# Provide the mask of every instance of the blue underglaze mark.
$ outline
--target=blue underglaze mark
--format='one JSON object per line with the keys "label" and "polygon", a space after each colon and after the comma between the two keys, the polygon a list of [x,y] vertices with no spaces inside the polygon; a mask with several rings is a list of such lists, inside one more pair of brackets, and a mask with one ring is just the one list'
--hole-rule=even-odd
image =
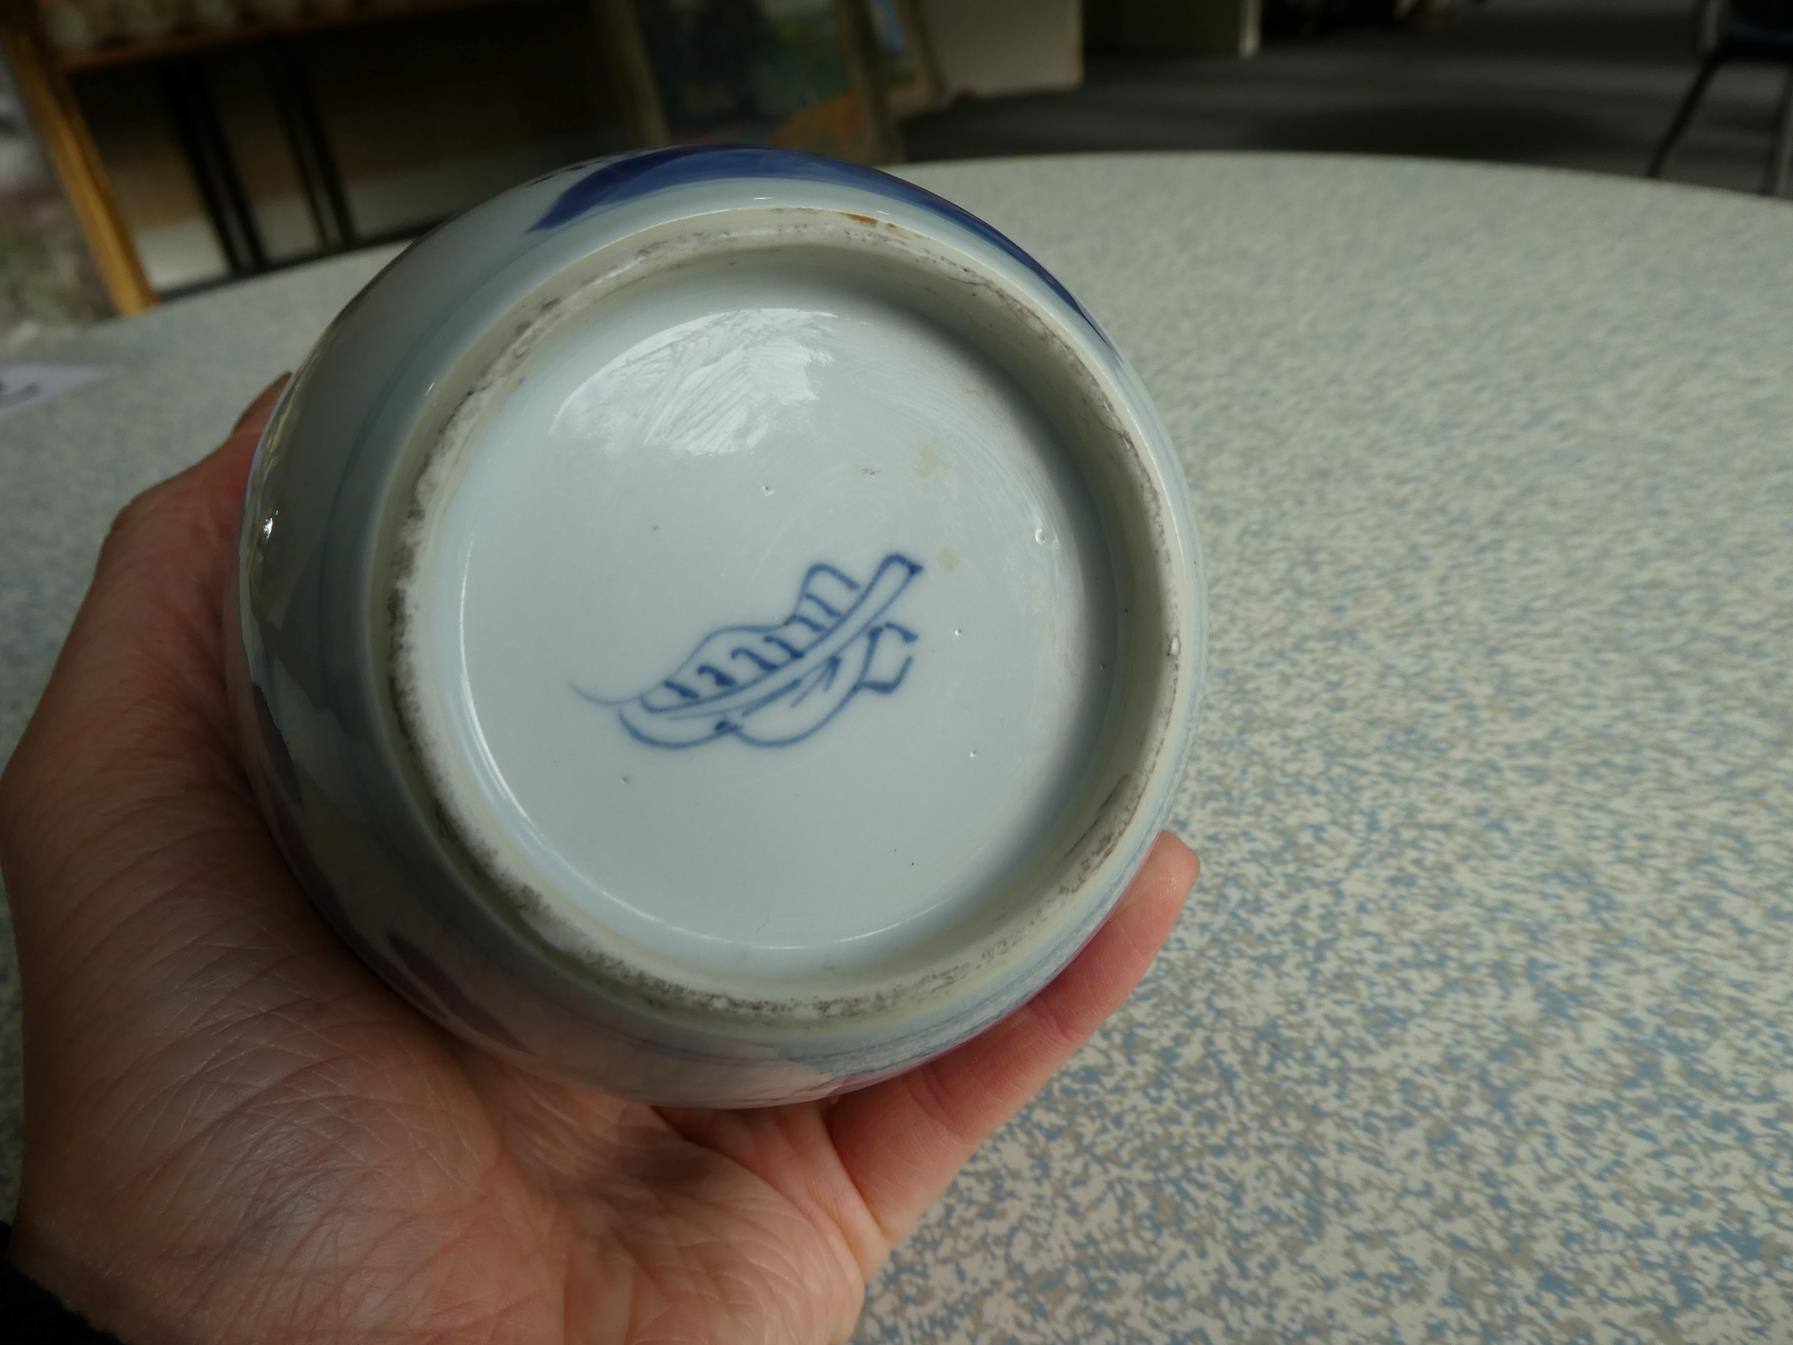
{"label": "blue underglaze mark", "polygon": [[[862,690],[889,695],[901,685],[912,663],[916,631],[884,617],[923,566],[903,554],[886,555],[869,581],[863,585],[832,565],[817,562],[805,573],[791,615],[775,625],[723,627],[705,636],[678,669],[638,697],[622,701],[606,700],[575,685],[573,689],[589,702],[617,709],[620,722],[639,741],[663,748],[688,748],[732,736],[755,746],[776,747],[802,742],[828,723]],[[806,604],[829,617],[824,624],[802,614]],[[706,694],[693,688],[707,683],[717,689]]]}
{"label": "blue underglaze mark", "polygon": [[1017,261],[1044,282],[1106,344],[1111,344],[1103,331],[1058,280],[1028,253],[986,222],[953,203],[908,182],[872,168],[797,151],[747,146],[681,145],[603,160],[564,189],[532,228],[532,232],[550,230],[572,222],[596,207],[624,202],[672,187],[729,178],[793,179],[843,185],[882,195],[927,210],[965,229]]}

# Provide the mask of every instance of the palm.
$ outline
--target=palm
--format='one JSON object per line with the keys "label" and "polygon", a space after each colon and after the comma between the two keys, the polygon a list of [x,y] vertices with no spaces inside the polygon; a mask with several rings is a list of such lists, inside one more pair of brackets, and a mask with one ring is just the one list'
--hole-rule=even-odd
{"label": "palm", "polygon": [[868,1277],[985,1134],[1015,1110],[1130,989],[1168,929],[1195,870],[1186,849],[1161,843],[1119,914],[1048,993],[992,1032],[921,1070],[837,1101],[750,1112],[661,1111],[520,1073],[463,1046],[392,997],[331,936],[303,900],[261,825],[236,765],[222,687],[218,611],[247,451],[270,405],[265,396],[221,452],[147,497],[121,519],[52,683],[0,791],[0,835],[27,993],[27,1156],[14,1259],[141,1345],[158,1338],[386,1340],[822,1341],[846,1336]]}
{"label": "palm", "polygon": [[[47,1151],[30,1178],[56,1184],[60,1157],[76,1168],[98,1219],[144,1218],[129,1240],[155,1255],[169,1301],[196,1307],[232,1338],[383,1336],[523,1340],[820,1340],[843,1337],[857,1312],[865,1277],[888,1248],[840,1161],[819,1104],[740,1114],[667,1113],[516,1072],[447,1037],[377,985],[316,923],[233,795],[192,804],[216,815],[237,873],[187,874],[143,906],[146,922],[200,885],[245,899],[203,938],[147,945],[126,936],[144,976],[112,975],[92,1040],[59,1041],[50,1066]],[[65,1092],[57,1060],[82,1062],[67,1082],[133,1101],[118,1111],[53,1106]],[[197,1019],[198,1030],[172,1055],[163,1036],[170,1011]],[[224,992],[217,1000],[191,993],[201,983]],[[168,985],[190,987],[170,1005]]]}

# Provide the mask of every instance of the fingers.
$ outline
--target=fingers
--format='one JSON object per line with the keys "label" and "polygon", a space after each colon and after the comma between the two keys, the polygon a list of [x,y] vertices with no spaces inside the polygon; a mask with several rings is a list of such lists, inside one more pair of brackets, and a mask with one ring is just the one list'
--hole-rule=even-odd
{"label": "fingers", "polygon": [[905,1235],[924,1210],[939,1197],[963,1163],[990,1133],[1014,1115],[1134,989],[1172,928],[1198,873],[1198,859],[1181,841],[1163,833],[1117,908],[1087,947],[1044,991],[995,1027],[925,1066],[841,1099],[830,1114],[829,1128],[840,1156],[881,1227],[895,1241]]}
{"label": "fingers", "polygon": [[225,507],[233,529],[242,504],[242,493],[255,448],[290,378],[284,373],[264,389],[241,414],[229,434],[215,450],[167,483],[170,488],[192,491],[214,508]]}
{"label": "fingers", "polygon": [[[95,577],[60,659],[44,707],[52,707],[59,684],[78,680],[91,691],[108,688],[141,698],[160,680],[185,709],[193,705],[193,692],[207,708],[218,702],[213,692],[222,667],[219,655],[220,604],[233,569],[246,475],[256,444],[285,382],[284,375],[255,398],[221,445],[180,474],[140,495],[121,512],[102,550]],[[157,712],[176,709],[149,697]],[[171,726],[181,717],[170,713]]]}
{"label": "fingers", "polygon": [[228,568],[229,550],[239,524],[246,478],[257,443],[288,379],[284,374],[261,392],[239,417],[229,434],[215,449],[189,467],[137,496],[120,512],[102,550],[93,588],[82,613],[109,595],[108,584],[121,571],[142,571],[147,561],[158,568],[162,552],[172,549],[185,556],[187,563],[158,577],[179,592],[196,588],[214,573]]}
{"label": "fingers", "polygon": [[259,436],[291,376],[283,373],[275,379],[255,397],[239,417],[233,428],[231,437],[234,438],[246,432]]}
{"label": "fingers", "polygon": [[25,836],[74,831],[71,819],[94,811],[80,800],[120,801],[158,772],[207,769],[226,714],[222,694],[219,603],[230,570],[248,458],[279,393],[279,381],[255,400],[221,448],[181,474],[141,495],[122,511],[107,539],[95,577],[57,662],[48,687],[0,785],[0,848],[15,852]]}

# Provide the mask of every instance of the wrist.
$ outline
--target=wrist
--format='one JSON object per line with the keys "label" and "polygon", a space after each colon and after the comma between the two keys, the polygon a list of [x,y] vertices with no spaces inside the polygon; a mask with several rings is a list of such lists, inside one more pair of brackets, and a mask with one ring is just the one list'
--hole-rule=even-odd
{"label": "wrist", "polygon": [[4,1259],[16,1271],[57,1299],[67,1310],[128,1345],[189,1345],[201,1338],[194,1331],[185,1329],[165,1306],[171,1301],[156,1290],[135,1256],[109,1259],[92,1257],[80,1252],[83,1240],[71,1235],[71,1230],[34,1218],[22,1205],[5,1248]]}
{"label": "wrist", "polygon": [[122,1345],[118,1337],[98,1327],[68,1306],[54,1293],[14,1264],[3,1250],[11,1234],[10,1226],[0,1222],[0,1320],[7,1322],[8,1338],[37,1345]]}

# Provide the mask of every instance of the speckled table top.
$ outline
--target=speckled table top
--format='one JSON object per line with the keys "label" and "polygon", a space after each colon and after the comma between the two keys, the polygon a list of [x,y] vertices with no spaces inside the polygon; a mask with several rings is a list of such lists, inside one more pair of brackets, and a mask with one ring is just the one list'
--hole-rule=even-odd
{"label": "speckled table top", "polygon": [[[1595,177],[1400,161],[1182,156],[1034,160],[915,169],[912,176],[983,214],[1058,271],[1134,359],[1184,450],[1212,575],[1211,679],[1202,732],[1175,822],[1206,860],[1199,896],[1139,996],[1018,1121],[982,1153],[873,1289],[860,1335],[864,1342],[1147,1341],[1789,1341],[1793,1324],[1793,208],[1756,199]],[[218,438],[253,391],[290,366],[385,254],[317,265],[96,330],[68,352],[118,363],[118,377],[0,422],[0,751],[9,752],[44,681],[112,510]],[[19,1160],[16,989],[5,965],[0,1094],[7,1199]]]}

